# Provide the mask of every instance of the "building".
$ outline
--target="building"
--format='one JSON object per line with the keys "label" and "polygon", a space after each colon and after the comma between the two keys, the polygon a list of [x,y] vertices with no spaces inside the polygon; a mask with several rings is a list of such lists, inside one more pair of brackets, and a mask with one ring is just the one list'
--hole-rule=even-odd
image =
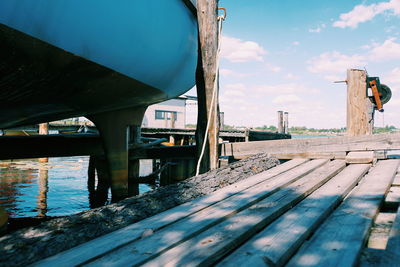
{"label": "building", "polygon": [[185,128],[186,120],[186,106],[188,100],[195,101],[198,99],[196,97],[188,96],[181,96],[176,98],[172,99],[149,106],[146,111],[142,124],[142,127],[153,128]]}

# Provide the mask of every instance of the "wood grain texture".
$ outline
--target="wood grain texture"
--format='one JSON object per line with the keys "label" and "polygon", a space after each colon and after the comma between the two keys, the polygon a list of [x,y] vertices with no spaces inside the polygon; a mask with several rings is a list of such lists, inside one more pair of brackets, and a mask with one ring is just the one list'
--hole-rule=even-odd
{"label": "wood grain texture", "polygon": [[396,218],[392,226],[391,232],[390,233],[388,242],[386,247],[386,251],[388,255],[392,255],[388,259],[388,263],[387,261],[384,265],[382,264],[381,266],[393,267],[398,266],[400,265],[400,207],[399,207],[396,214]]}
{"label": "wood grain texture", "polygon": [[259,141],[243,143],[233,143],[223,144],[221,151],[222,155],[236,157],[253,155],[259,153],[265,153],[265,152],[273,154],[292,153],[322,153],[326,152],[330,153],[335,152],[366,151],[400,149],[400,134],[397,133],[393,134],[382,134],[362,136],[350,137],[346,136],[336,137],[310,138],[298,139],[272,140],[268,141]]}
{"label": "wood grain texture", "polygon": [[353,69],[349,69],[347,72],[347,135],[350,136],[372,135],[373,122],[371,114],[372,110],[372,104],[368,98],[366,90],[367,86],[366,81],[366,71],[362,70]]}
{"label": "wood grain texture", "polygon": [[217,260],[268,224],[287,210],[306,197],[339,172],[345,167],[345,161],[332,161],[265,199],[229,218],[225,221],[214,226],[181,244],[167,251],[158,257],[150,261],[142,266],[205,266],[212,265]]}
{"label": "wood grain texture", "polygon": [[358,151],[356,152],[349,152],[346,157],[345,159],[347,164],[364,164],[373,163],[375,159],[374,151]]}
{"label": "wood grain texture", "polygon": [[370,228],[387,191],[391,184],[399,164],[399,160],[384,160],[377,163],[345,201],[333,212],[313,236],[306,242],[289,262],[287,266],[353,266],[357,263],[361,251],[367,239]]}
{"label": "wood grain texture", "polygon": [[279,266],[283,265],[305,240],[320,224],[357,183],[370,168],[370,164],[359,164],[355,165],[350,165],[320,188],[313,193],[270,225],[231,254],[217,266],[260,266],[268,262],[275,266]]}
{"label": "wood grain texture", "polygon": [[[78,265],[107,253],[107,252],[123,246],[140,238],[144,232],[156,231],[195,213],[216,203],[232,196],[246,189],[256,185],[264,181],[267,181],[280,174],[299,166],[308,161],[303,159],[292,160],[261,173],[250,177],[247,179],[223,188],[211,194],[194,200],[158,214],[131,225],[88,242],[43,260],[36,263],[35,266],[50,266],[65,267]],[[321,164],[327,163],[324,161],[320,161],[312,164],[311,168],[317,166],[316,163]]]}
{"label": "wood grain texture", "polygon": [[301,165],[300,166],[243,191],[189,216],[183,218],[179,221],[165,227],[152,235],[127,245],[108,254],[90,263],[89,266],[103,266],[111,264],[118,265],[123,265],[127,264],[134,265],[139,265],[146,261],[155,257],[167,250],[187,240],[246,208],[278,191],[301,178],[327,162],[326,160],[314,160]]}

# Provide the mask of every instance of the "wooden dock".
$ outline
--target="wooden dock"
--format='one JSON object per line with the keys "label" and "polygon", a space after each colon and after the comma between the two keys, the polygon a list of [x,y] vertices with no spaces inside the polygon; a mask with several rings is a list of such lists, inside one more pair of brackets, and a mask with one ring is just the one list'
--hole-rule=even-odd
{"label": "wooden dock", "polygon": [[[366,244],[372,226],[385,201],[389,197],[388,192],[398,185],[400,177],[399,170],[400,159],[377,160],[372,154],[360,154],[359,161],[372,163],[348,163],[357,158],[357,153],[346,160],[336,159],[294,159],[235,184],[223,188],[211,194],[176,207],[36,263],[35,266],[139,266],[195,266],[199,265],[236,266],[351,266],[367,264],[360,255],[368,250]],[[400,211],[399,209],[385,248],[379,251],[384,259],[381,266],[399,266]]]}

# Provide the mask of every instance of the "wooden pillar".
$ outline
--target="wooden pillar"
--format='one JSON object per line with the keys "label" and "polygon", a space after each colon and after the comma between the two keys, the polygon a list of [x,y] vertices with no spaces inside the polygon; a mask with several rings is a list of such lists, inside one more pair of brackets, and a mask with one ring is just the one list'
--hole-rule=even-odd
{"label": "wooden pillar", "polygon": [[[217,12],[218,0],[197,0],[197,10],[199,33],[199,51],[198,64],[196,74],[196,82],[198,101],[198,116],[196,134],[196,141],[198,149],[198,157],[200,156],[207,126],[207,121],[210,120],[208,134],[207,143],[200,167],[200,173],[217,168],[219,155],[218,146],[219,126],[217,109],[218,103],[218,88],[214,91],[215,80],[218,79],[216,70],[217,66],[218,34]],[[213,92],[214,94],[214,105],[212,103]]]}
{"label": "wooden pillar", "polygon": [[289,125],[288,112],[284,112],[284,120],[283,118],[284,122],[284,133],[287,134],[288,134],[289,129]]}
{"label": "wooden pillar", "polygon": [[347,136],[355,136],[368,135],[372,134],[373,124],[372,116],[373,108],[371,103],[367,96],[366,89],[367,88],[366,81],[366,73],[364,70],[350,69],[347,72]]}
{"label": "wooden pillar", "polygon": [[[136,180],[139,176],[140,166],[140,162],[139,158],[134,160],[129,160],[128,173],[128,195],[131,196],[138,195],[139,193],[139,185]],[[129,142],[127,142],[131,145],[136,145],[140,143],[141,143],[141,126],[137,125],[131,125],[133,126],[129,126]]]}
{"label": "wooden pillar", "polygon": [[283,111],[278,111],[277,114],[278,122],[278,126],[277,127],[278,129],[278,133],[283,133],[284,131],[283,113]]}
{"label": "wooden pillar", "polygon": [[[48,135],[49,131],[49,123],[47,122],[45,123],[43,123],[39,124],[39,134],[42,135]],[[48,162],[48,158],[38,158],[39,162],[45,163]]]}

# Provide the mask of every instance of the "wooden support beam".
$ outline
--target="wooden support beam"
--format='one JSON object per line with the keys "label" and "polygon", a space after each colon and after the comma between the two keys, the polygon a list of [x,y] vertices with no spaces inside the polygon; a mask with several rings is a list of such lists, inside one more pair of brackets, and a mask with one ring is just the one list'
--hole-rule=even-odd
{"label": "wooden support beam", "polygon": [[[196,84],[198,100],[198,115],[196,135],[196,140],[199,149],[198,156],[200,156],[203,143],[206,134],[207,122],[209,121],[208,137],[206,141],[205,152],[201,162],[200,173],[217,168],[219,155],[218,148],[219,123],[218,120],[218,88],[214,91],[215,80],[218,79],[217,72],[218,29],[217,14],[218,0],[197,0],[197,12],[199,32],[199,51],[198,64],[196,74]],[[211,102],[214,94],[214,103]]]}
{"label": "wooden support beam", "polygon": [[269,153],[272,155],[295,153],[299,155],[302,153],[326,153],[326,154],[338,152],[361,151],[388,150],[393,150],[400,149],[400,134],[382,134],[348,137],[349,136],[316,138],[292,139],[288,139],[265,141],[260,141],[243,143],[233,143],[223,144],[221,150],[223,156],[231,156],[235,158],[239,158],[261,153]]}
{"label": "wooden support beam", "polygon": [[284,126],[283,115],[283,111],[279,111],[277,113],[277,117],[278,121],[277,123],[278,133],[284,133]]}
{"label": "wooden support beam", "polygon": [[347,135],[352,136],[371,135],[373,127],[372,113],[373,111],[372,104],[367,96],[366,72],[364,70],[350,69],[347,72]]}
{"label": "wooden support beam", "polygon": [[288,134],[289,130],[289,116],[288,112],[284,112],[284,133],[287,134]]}

